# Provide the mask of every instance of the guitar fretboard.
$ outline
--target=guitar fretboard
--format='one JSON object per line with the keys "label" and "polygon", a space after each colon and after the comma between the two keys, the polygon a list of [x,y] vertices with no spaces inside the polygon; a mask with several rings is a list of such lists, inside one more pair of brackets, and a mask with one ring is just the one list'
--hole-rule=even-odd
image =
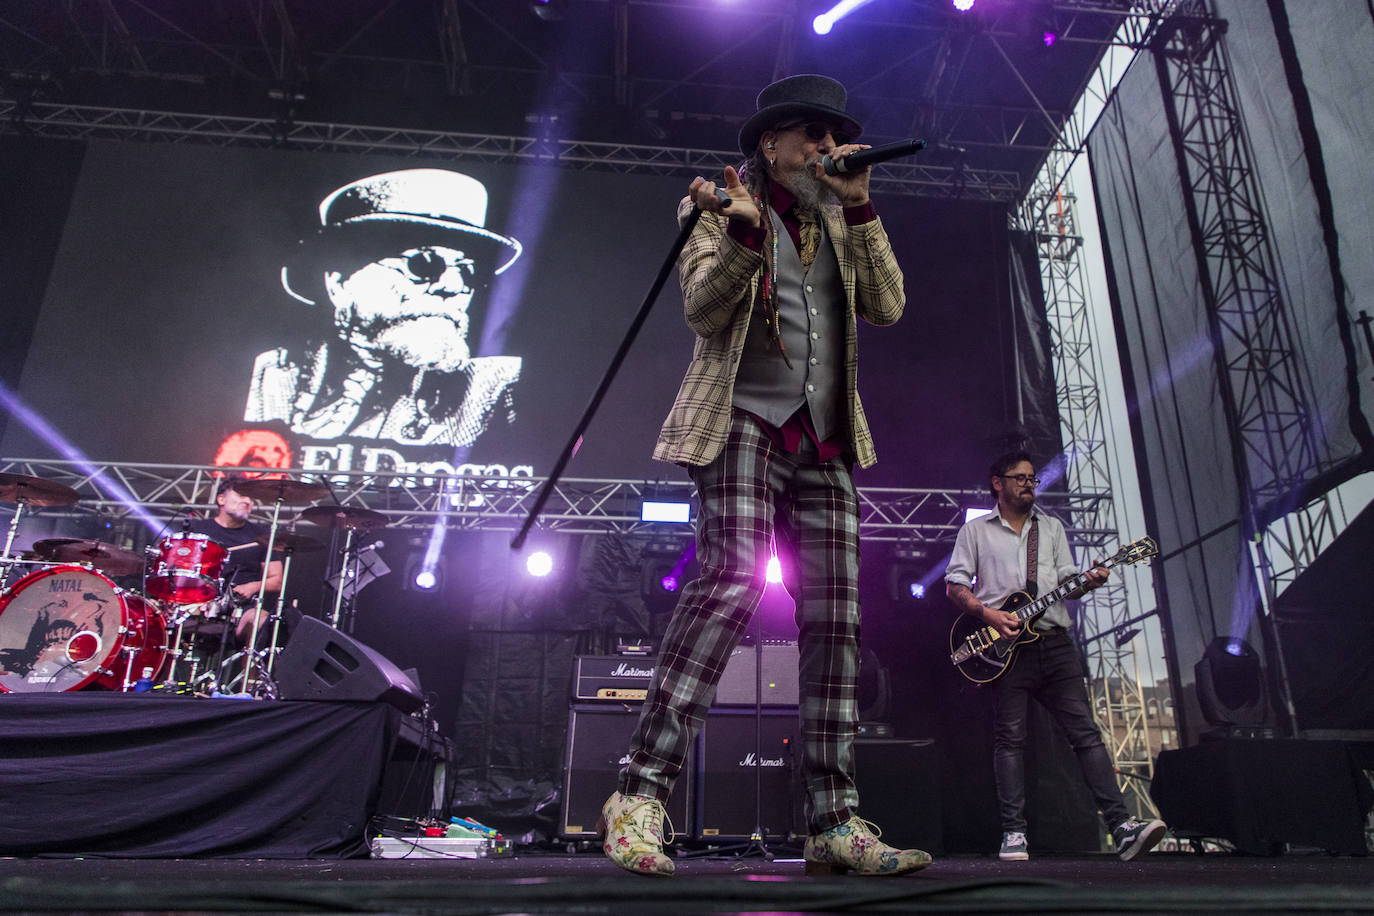
{"label": "guitar fretboard", "polygon": [[[1068,595],[1086,583],[1086,571],[1077,574],[1015,612],[1020,620],[1025,620],[1042,612],[1050,606],[1064,599]],[[1088,569],[1099,568],[1109,569],[1118,564],[1112,559],[1105,559],[1094,564]]]}

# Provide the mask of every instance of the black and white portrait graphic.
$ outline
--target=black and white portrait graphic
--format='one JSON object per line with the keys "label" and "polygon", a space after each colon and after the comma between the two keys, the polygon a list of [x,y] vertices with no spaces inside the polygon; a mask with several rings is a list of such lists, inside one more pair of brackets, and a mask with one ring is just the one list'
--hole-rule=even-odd
{"label": "black and white portrait graphic", "polygon": [[317,337],[261,352],[255,360],[244,420],[257,425],[279,421],[298,436],[321,441],[345,437],[415,446],[470,447],[490,425],[515,422],[515,389],[523,367],[520,356],[475,354],[486,290],[522,253],[519,241],[485,228],[488,194],[481,181],[453,170],[418,168],[371,175],[338,188],[319,204],[320,229],[302,241],[281,269],[281,284],[299,308],[317,311]]}

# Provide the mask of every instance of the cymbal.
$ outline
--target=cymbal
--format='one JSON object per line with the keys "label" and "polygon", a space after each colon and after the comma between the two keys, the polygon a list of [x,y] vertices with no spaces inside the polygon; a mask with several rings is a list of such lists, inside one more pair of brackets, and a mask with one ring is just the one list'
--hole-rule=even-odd
{"label": "cymbal", "polygon": [[34,550],[41,558],[60,563],[88,564],[110,576],[128,575],[143,569],[143,559],[136,553],[99,540],[55,538],[34,543]]}
{"label": "cymbal", "polygon": [[323,527],[360,530],[383,527],[387,524],[386,516],[379,512],[362,508],[337,505],[311,506],[303,510],[299,517],[304,520]]}
{"label": "cymbal", "polygon": [[53,559],[51,552],[59,546],[76,543],[81,543],[85,539],[70,537],[58,537],[40,540],[33,543],[31,550],[35,557],[41,559]]}
{"label": "cymbal", "polygon": [[237,483],[233,489],[240,494],[262,502],[309,502],[329,494],[329,488],[324,484],[293,480],[288,478],[260,478]]}
{"label": "cymbal", "polygon": [[80,499],[77,491],[65,485],[38,477],[6,473],[0,473],[0,501],[20,503],[36,506],[63,506],[73,504]]}
{"label": "cymbal", "polygon": [[[295,552],[311,552],[323,549],[324,545],[319,539],[289,532],[278,532],[273,538],[273,551],[281,551],[289,549]],[[267,535],[261,535],[255,539],[258,544],[267,547],[269,539]]]}

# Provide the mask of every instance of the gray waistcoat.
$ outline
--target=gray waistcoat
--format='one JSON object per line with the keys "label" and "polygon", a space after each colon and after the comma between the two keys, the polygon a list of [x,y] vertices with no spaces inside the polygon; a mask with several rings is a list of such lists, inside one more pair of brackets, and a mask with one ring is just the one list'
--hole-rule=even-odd
{"label": "gray waistcoat", "polygon": [[818,436],[822,441],[841,431],[840,400],[844,381],[845,323],[844,319],[845,297],[836,257],[823,221],[816,259],[803,279],[800,257],[780,217],[769,208],[773,229],[778,235],[778,293],[781,335],[793,368],[789,369],[775,343],[771,342],[764,312],[756,311],[750,323],[735,382],[732,405],[755,414],[776,427],[784,423],[805,403]]}

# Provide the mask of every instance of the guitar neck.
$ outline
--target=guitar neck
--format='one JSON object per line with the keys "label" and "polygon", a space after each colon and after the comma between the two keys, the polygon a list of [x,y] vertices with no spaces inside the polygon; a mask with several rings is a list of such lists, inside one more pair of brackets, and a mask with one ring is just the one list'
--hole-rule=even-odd
{"label": "guitar neck", "polygon": [[[1063,600],[1070,594],[1086,583],[1086,571],[1078,573],[1058,586],[1016,611],[1018,618],[1024,621],[1041,613],[1053,605]],[[1111,559],[1106,559],[1094,564],[1090,569],[1100,567],[1110,569],[1117,563]]]}

